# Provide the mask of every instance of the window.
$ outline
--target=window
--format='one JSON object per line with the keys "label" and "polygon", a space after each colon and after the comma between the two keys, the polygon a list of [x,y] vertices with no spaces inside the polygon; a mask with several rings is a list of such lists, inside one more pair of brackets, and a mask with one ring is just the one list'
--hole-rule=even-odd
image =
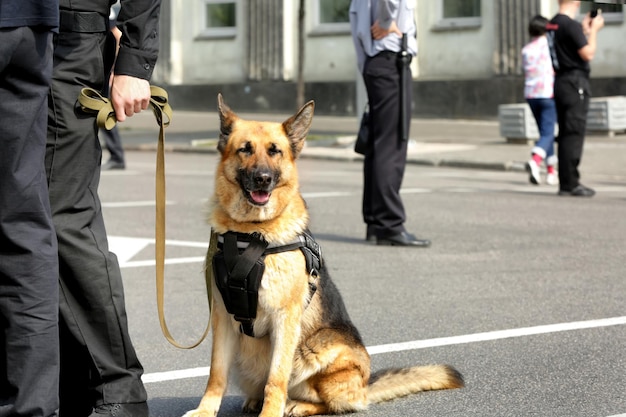
{"label": "window", "polygon": [[581,17],[590,11],[594,9],[601,9],[604,18],[606,23],[615,22],[623,22],[623,4],[609,3],[603,3],[592,1],[583,1],[580,8]]}
{"label": "window", "polygon": [[349,14],[350,0],[317,0],[315,3],[315,25],[314,34],[326,34],[345,33],[350,31],[349,22]]}
{"label": "window", "polygon": [[236,34],[236,1],[212,0],[204,0],[203,21],[204,22],[201,37],[234,37]]}
{"label": "window", "polygon": [[480,17],[481,13],[480,0],[443,0],[443,19],[450,19],[474,17]]}
{"label": "window", "polygon": [[319,0],[319,23],[323,24],[330,23],[342,23],[349,22],[349,12],[350,0]]}
{"label": "window", "polygon": [[436,29],[441,29],[468,28],[479,27],[481,24],[481,0],[440,0],[440,11],[441,20],[437,25]]}

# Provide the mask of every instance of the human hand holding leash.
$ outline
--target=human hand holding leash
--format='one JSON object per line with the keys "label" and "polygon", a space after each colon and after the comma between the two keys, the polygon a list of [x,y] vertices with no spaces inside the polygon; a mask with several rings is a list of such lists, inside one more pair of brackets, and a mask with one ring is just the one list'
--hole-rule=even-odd
{"label": "human hand holding leash", "polygon": [[128,117],[147,109],[150,102],[151,95],[149,82],[146,80],[126,75],[114,75],[111,90],[111,100],[117,121],[122,122]]}

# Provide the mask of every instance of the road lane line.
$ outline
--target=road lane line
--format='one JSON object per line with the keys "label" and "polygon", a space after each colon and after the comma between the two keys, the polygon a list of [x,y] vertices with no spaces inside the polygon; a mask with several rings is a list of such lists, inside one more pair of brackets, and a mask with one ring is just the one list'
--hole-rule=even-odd
{"label": "road lane line", "polygon": [[505,330],[472,334],[466,335],[407,342],[374,346],[367,348],[370,355],[382,353],[386,353],[426,348],[461,344],[497,340],[518,337],[585,329],[602,327],[620,325],[626,324],[626,316],[595,320],[573,322]]}
{"label": "road lane line", "polygon": [[[165,265],[170,265],[190,263],[200,263],[205,261],[205,256],[200,256],[198,257],[192,257],[170,258],[166,259],[164,262]],[[120,263],[120,268],[150,267],[155,266],[157,262],[154,260],[147,260],[143,261],[131,261]]]}
{"label": "road lane line", "polygon": [[150,383],[168,381],[173,380],[190,378],[204,376],[208,376],[209,374],[210,367],[201,367],[197,368],[152,373],[143,375],[142,380],[145,383]]}
{"label": "road lane line", "polygon": [[[154,206],[155,204],[154,199],[149,201],[139,201],[117,202],[104,202],[101,204],[103,208],[124,208],[141,207],[145,207]],[[172,205],[176,203],[170,201],[166,201],[166,205]]]}
{"label": "road lane line", "polygon": [[[428,348],[496,340],[511,338],[544,334],[621,325],[626,324],[626,316],[611,318],[537,326],[456,336],[382,345],[372,346],[367,348],[370,355]],[[162,382],[177,379],[182,379],[209,375],[210,367],[202,367],[171,371],[144,374],[142,380],[146,383]],[[625,414],[612,417],[626,417]]]}

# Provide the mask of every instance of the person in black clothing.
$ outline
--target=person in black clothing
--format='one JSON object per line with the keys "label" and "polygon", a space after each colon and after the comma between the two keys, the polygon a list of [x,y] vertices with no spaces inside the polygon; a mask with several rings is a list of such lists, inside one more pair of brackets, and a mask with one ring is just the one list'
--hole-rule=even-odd
{"label": "person in black clothing", "polygon": [[101,206],[97,193],[102,155],[95,116],[82,111],[77,101],[82,88],[90,87],[104,94],[114,64],[110,96],[118,123],[147,108],[150,100],[149,82],[158,56],[158,22],[161,0],[122,0],[116,26],[122,31],[117,59],[115,39],[109,28],[108,16],[114,0],[60,0],[60,18],[59,33],[55,40],[53,78],[50,92],[47,146],[45,162],[52,214],[58,239],[60,299],[60,417],[148,417],[147,395],[141,379],[143,369],[132,344],[128,329],[121,273],[116,256],[109,251]]}
{"label": "person in black clothing", "polygon": [[559,0],[559,12],[551,21],[548,27],[548,37],[551,48],[553,65],[555,70],[555,82],[554,93],[559,129],[557,140],[558,144],[559,176],[560,189],[558,194],[564,196],[592,197],[595,193],[593,189],[586,187],[579,182],[580,176],[578,169],[582,156],[586,126],[587,115],[591,93],[589,80],[590,62],[595,55],[597,42],[597,33],[605,25],[601,12],[593,18],[588,13],[580,24],[574,19],[579,11],[580,1]]}
{"label": "person in black clothing", "polygon": [[54,417],[58,406],[59,352],[58,317],[58,268],[57,243],[49,203],[44,163],[46,145],[47,99],[52,72],[53,32],[58,26],[58,3],[53,0],[0,0],[0,417]]}

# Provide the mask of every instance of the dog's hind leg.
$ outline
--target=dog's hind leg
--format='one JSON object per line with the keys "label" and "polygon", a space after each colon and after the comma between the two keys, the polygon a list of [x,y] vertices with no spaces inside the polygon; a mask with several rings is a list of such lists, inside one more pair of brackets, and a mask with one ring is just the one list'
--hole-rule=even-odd
{"label": "dog's hind leg", "polygon": [[[214,309],[211,316],[213,335],[213,340],[211,362],[210,375],[205,392],[197,409],[188,412],[182,417],[213,417],[217,415],[221,402],[226,390],[229,370],[233,362],[234,354],[237,350],[238,334],[233,330],[230,317],[227,314],[221,299],[217,302],[214,298]],[[214,295],[218,290],[214,289]]]}
{"label": "dog's hind leg", "polygon": [[291,390],[291,399],[288,403],[285,416],[294,417],[300,417],[316,415],[339,414],[359,411],[367,408],[368,402],[369,357],[365,348],[361,345],[348,346],[343,338],[336,331],[328,329],[317,333],[315,337],[308,339],[305,345],[308,349],[301,349],[302,360],[308,362],[309,367],[320,369],[317,373]]}
{"label": "dog's hind leg", "polygon": [[351,367],[335,371],[327,372],[314,376],[308,383],[316,392],[319,401],[310,401],[293,399],[288,401],[284,415],[288,417],[302,417],[318,415],[341,414],[359,411],[366,409],[368,404],[367,395],[367,382],[364,378],[364,375],[358,367]]}

